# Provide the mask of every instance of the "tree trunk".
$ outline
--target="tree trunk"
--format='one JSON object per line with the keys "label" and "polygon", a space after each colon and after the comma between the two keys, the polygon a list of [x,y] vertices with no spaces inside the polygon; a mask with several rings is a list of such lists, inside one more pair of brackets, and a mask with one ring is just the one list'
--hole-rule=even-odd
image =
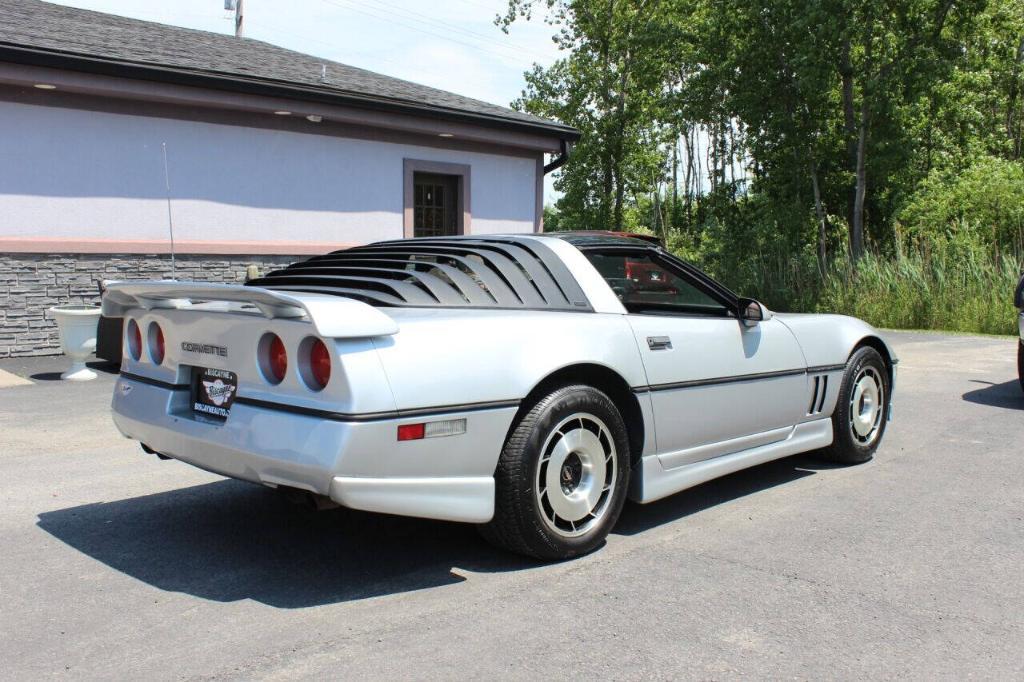
{"label": "tree trunk", "polygon": [[673,131],[672,160],[672,195],[671,218],[671,227],[676,228],[676,221],[678,217],[678,169],[679,165],[678,150],[680,134],[677,127]]}
{"label": "tree trunk", "polygon": [[[851,59],[851,45],[850,38],[845,38],[842,45],[839,68],[841,83],[844,129],[846,136],[847,158],[847,167],[851,174],[855,174],[857,159],[857,130],[854,106],[854,72]],[[855,206],[855,187],[854,192],[850,192],[847,207],[847,221],[851,231],[854,222]]]}
{"label": "tree trunk", "polygon": [[718,171],[717,158],[717,129],[713,126],[709,126],[707,151],[707,166],[711,192],[714,193],[717,188]]}
{"label": "tree trunk", "polygon": [[854,72],[851,60],[851,46],[849,38],[843,41],[839,69],[842,86],[842,99],[844,119],[844,128],[847,135],[847,152],[852,168],[855,162],[856,149],[854,139],[857,133],[854,105]]}
{"label": "tree trunk", "polygon": [[816,215],[818,220],[818,246],[817,250],[819,270],[823,278],[824,277],[827,264],[827,235],[829,228],[828,218],[821,199],[817,164],[812,153],[810,160],[810,170]]}
{"label": "tree trunk", "polygon": [[631,56],[628,50],[624,57],[619,80],[619,91],[617,97],[615,114],[616,130],[613,170],[615,178],[615,199],[613,213],[614,231],[621,231],[623,227],[623,209],[625,188],[622,171],[624,151],[624,139],[626,127],[625,112],[628,82],[631,60]]}
{"label": "tree trunk", "polygon": [[1011,79],[1006,118],[1006,126],[1008,137],[1013,147],[1013,158],[1018,159],[1021,154],[1021,126],[1019,121],[1015,121],[1016,110],[1020,87],[1019,83],[1021,75],[1022,64],[1024,64],[1024,35],[1022,35],[1017,51]]}
{"label": "tree trunk", "polygon": [[655,181],[654,186],[653,206],[655,214],[654,227],[654,232],[661,237],[663,241],[667,243],[667,236],[664,229],[664,223],[662,219],[660,195],[660,184]]}
{"label": "tree trunk", "polygon": [[866,194],[866,156],[868,115],[867,98],[862,95],[861,113],[858,133],[856,153],[856,182],[854,198],[854,207],[850,235],[850,245],[851,257],[855,261],[862,257],[864,246],[864,206]]}
{"label": "tree trunk", "polygon": [[685,204],[686,222],[688,228],[691,222],[691,215],[692,199],[691,184],[694,173],[693,146],[691,143],[691,129],[688,125],[683,138],[686,150],[687,158],[684,183],[685,189]]}
{"label": "tree trunk", "polygon": [[600,205],[600,220],[603,229],[610,226],[612,198],[614,190],[613,165],[612,155],[606,148],[602,153],[603,193]]}

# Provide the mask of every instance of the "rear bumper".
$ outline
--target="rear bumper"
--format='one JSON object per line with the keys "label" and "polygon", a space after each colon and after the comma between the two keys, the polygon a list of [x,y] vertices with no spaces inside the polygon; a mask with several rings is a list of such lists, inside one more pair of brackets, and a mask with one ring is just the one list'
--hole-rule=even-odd
{"label": "rear bumper", "polygon": [[437,419],[467,418],[467,430],[464,435],[399,442],[396,437],[398,424],[432,420],[430,415],[370,421],[338,421],[236,402],[228,419],[220,424],[195,419],[190,412],[189,391],[145,383],[121,376],[116,383],[112,405],[113,421],[124,436],[138,440],[160,453],[218,474],[271,486],[289,486],[329,497],[337,503],[356,509],[445,520],[481,523],[491,519],[494,506],[494,471],[504,438],[517,408],[513,407],[445,413]]}

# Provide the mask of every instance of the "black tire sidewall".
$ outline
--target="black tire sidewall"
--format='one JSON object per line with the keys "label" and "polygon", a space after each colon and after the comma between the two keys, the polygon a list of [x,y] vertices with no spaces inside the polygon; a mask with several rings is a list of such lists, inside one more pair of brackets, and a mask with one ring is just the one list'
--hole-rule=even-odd
{"label": "black tire sidewall", "polygon": [[[547,558],[568,558],[590,552],[601,544],[619,517],[625,500],[630,470],[630,449],[625,425],[618,410],[606,394],[594,388],[585,386],[570,386],[552,392],[538,403],[540,410],[530,427],[521,452],[516,455],[528,459],[521,471],[528,472],[528,480],[520,482],[518,506],[531,512],[522,519],[528,526],[524,537],[537,555]],[[616,449],[617,476],[608,509],[598,523],[586,533],[577,537],[565,537],[550,529],[542,517],[542,510],[535,493],[543,446],[554,428],[567,417],[578,412],[590,413],[602,420],[609,430]]]}
{"label": "black tire sidewall", "polygon": [[1018,379],[1022,390],[1024,390],[1024,341],[1018,339],[1017,356]]}
{"label": "black tire sidewall", "polygon": [[[853,463],[865,462],[870,460],[881,443],[884,436],[888,420],[887,412],[891,399],[891,382],[888,368],[880,353],[874,348],[867,346],[856,350],[848,361],[841,384],[836,407],[833,413],[834,443],[832,449],[841,460]],[[882,407],[883,413],[879,426],[878,434],[870,444],[865,445],[856,440],[850,430],[850,401],[856,377],[867,366],[873,367],[882,379],[883,402]]]}

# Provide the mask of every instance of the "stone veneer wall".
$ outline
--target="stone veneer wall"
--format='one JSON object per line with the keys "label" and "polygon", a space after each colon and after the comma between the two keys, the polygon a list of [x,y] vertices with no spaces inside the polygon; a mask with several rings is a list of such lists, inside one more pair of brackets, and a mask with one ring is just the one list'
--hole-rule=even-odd
{"label": "stone veneer wall", "polygon": [[[170,255],[112,254],[41,254],[1,253],[0,258],[0,358],[60,354],[58,327],[47,309],[59,303],[99,303],[99,283],[103,280],[130,280],[171,278]],[[249,264],[258,265],[261,274],[304,258],[300,256],[225,256],[185,254],[176,256],[176,277],[181,280],[198,280],[216,282],[244,282]]]}

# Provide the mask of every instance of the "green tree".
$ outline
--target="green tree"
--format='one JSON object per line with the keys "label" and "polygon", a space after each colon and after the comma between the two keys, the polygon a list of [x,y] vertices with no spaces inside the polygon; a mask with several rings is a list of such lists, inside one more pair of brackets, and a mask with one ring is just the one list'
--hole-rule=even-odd
{"label": "green tree", "polygon": [[650,134],[657,129],[657,108],[664,85],[665,60],[671,49],[661,0],[544,0],[543,4],[524,0],[510,0],[507,13],[497,21],[505,30],[517,19],[530,17],[536,5],[542,4],[549,20],[560,28],[554,39],[567,55],[547,70],[538,66],[526,74],[527,88],[514,107],[569,123],[580,129],[584,135],[554,184],[563,195],[559,205],[563,224],[579,228],[623,229],[626,203],[636,193],[647,191],[663,160],[657,151],[661,135]]}

